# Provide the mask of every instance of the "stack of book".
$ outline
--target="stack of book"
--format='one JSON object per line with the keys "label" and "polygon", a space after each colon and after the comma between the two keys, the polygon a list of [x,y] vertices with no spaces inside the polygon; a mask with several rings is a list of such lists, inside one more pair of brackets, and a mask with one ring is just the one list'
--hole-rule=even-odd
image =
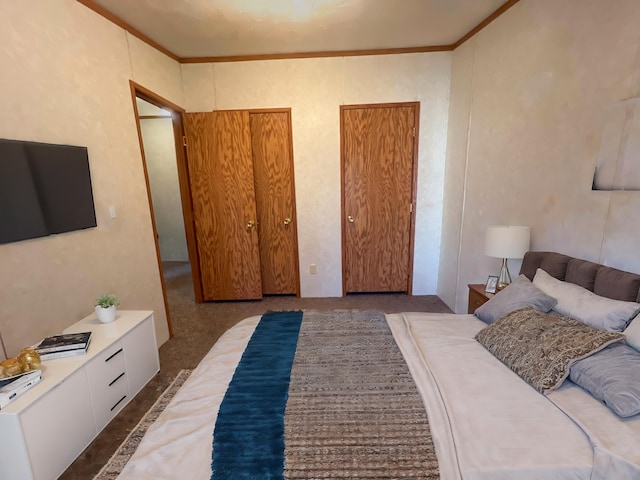
{"label": "stack of book", "polygon": [[40,342],[35,348],[42,360],[47,360],[85,354],[89,346],[91,339],[91,332],[82,332],[78,333],[63,334],[47,337]]}
{"label": "stack of book", "polygon": [[9,379],[3,379],[0,388],[0,411],[4,408],[16,398],[23,393],[41,381],[41,370],[38,369],[33,371],[15,376]]}

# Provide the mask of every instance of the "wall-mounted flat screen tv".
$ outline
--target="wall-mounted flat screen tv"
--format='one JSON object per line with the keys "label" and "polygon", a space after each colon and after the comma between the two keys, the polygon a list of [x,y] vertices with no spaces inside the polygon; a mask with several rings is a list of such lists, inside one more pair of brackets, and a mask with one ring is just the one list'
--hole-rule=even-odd
{"label": "wall-mounted flat screen tv", "polygon": [[4,139],[0,139],[0,244],[7,243],[89,228],[97,226],[96,221],[87,150],[86,147],[50,144]]}

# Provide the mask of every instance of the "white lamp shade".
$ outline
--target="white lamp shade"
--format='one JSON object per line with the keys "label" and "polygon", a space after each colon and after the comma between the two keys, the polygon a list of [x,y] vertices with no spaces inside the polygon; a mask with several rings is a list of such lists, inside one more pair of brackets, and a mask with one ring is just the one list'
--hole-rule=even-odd
{"label": "white lamp shade", "polygon": [[489,226],[486,231],[484,252],[487,256],[499,258],[511,258],[518,259],[523,258],[525,253],[529,250],[530,244],[530,227],[524,226]]}

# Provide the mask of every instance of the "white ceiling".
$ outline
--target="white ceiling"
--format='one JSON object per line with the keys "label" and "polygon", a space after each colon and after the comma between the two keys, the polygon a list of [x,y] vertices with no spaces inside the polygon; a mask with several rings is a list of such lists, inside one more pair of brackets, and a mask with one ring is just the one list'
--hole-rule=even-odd
{"label": "white ceiling", "polygon": [[278,54],[436,46],[452,45],[500,7],[506,0],[92,0],[102,7],[177,56],[183,58]]}

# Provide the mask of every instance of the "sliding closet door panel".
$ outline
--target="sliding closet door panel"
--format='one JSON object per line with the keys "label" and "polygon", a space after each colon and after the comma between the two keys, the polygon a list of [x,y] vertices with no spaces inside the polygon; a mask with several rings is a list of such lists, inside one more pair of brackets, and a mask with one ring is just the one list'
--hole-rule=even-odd
{"label": "sliding closet door panel", "polygon": [[343,186],[343,201],[344,291],[349,292],[408,292],[409,276],[412,189],[413,175],[415,111],[413,106],[395,106],[391,107],[343,107],[342,112]]}
{"label": "sliding closet door panel", "polygon": [[187,143],[188,161],[203,289],[205,300],[222,300],[255,299],[262,297],[258,235],[255,225],[256,219],[256,209],[251,152],[251,136],[249,128],[249,114],[245,111],[223,111],[185,114],[185,130]]}
{"label": "sliding closet door panel", "polygon": [[250,120],[255,187],[259,223],[258,228],[260,243],[260,255],[263,294],[296,294],[298,290],[298,266],[293,171],[293,159],[289,112],[251,112]]}

